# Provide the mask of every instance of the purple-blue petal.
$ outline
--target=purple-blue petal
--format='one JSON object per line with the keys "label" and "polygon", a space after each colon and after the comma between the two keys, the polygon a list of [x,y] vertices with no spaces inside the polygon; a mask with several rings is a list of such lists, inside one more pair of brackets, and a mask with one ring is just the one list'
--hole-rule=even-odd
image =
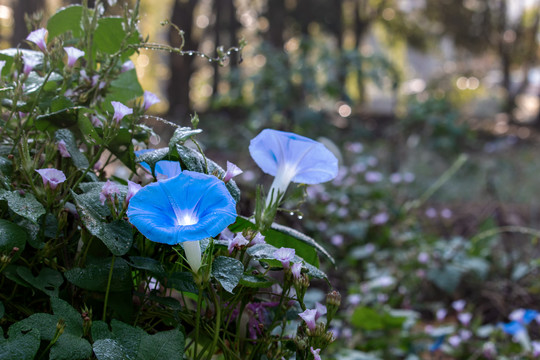
{"label": "purple-blue petal", "polygon": [[[137,192],[130,201],[127,214],[130,222],[144,235],[152,241],[173,245],[186,241],[193,241],[216,236],[236,220],[236,213],[235,202],[223,182],[213,176],[189,171],[185,171],[175,177],[148,185]],[[178,225],[178,216],[186,213],[192,214],[198,221],[192,225]]]}
{"label": "purple-blue petal", "polygon": [[523,315],[522,322],[527,325],[539,315],[538,311],[533,310],[529,309],[526,309]]}
{"label": "purple-blue petal", "polygon": [[517,321],[512,321],[508,323],[500,323],[499,325],[505,333],[509,334],[510,335],[515,335],[522,331],[526,330],[522,323],[521,323]]}
{"label": "purple-blue petal", "polygon": [[[171,178],[176,176],[182,172],[182,170],[179,162],[166,160],[161,160],[156,163],[155,168],[155,176],[161,175],[162,178]],[[135,151],[135,155],[138,156],[145,153],[153,151],[152,149],[145,149],[141,150]],[[149,164],[145,162],[141,162],[140,165],[151,173],[151,168]]]}
{"label": "purple-blue petal", "polygon": [[275,176],[279,168],[285,164],[295,165],[297,170],[295,175],[291,181],[298,183],[315,184],[325,182],[331,180],[337,176],[338,168],[338,160],[323,144],[313,140],[296,134],[269,129],[265,129],[250,142],[249,150],[252,157],[257,164],[265,173]]}

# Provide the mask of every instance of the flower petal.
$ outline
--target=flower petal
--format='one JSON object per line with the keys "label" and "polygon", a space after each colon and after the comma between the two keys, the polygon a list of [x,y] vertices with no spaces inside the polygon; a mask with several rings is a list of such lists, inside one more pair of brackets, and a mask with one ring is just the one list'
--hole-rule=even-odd
{"label": "flower petal", "polygon": [[311,184],[315,184],[328,181],[337,176],[338,168],[338,163],[337,159],[323,144],[313,140],[296,134],[269,129],[265,129],[251,141],[249,148],[250,154],[255,161],[264,172],[271,175],[276,176],[279,170],[284,168],[293,169],[294,173],[292,177],[292,182]]}

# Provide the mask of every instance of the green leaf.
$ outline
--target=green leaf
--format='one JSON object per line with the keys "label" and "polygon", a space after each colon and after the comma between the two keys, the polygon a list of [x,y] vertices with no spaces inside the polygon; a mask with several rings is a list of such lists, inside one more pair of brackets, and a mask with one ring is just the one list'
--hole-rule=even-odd
{"label": "green leaf", "polygon": [[[106,54],[114,54],[118,52],[127,36],[125,29],[124,31],[125,21],[123,17],[106,17],[98,20],[98,25],[94,33],[94,45],[96,50]],[[129,37],[124,45],[129,44],[135,44],[139,43],[139,35],[137,31]],[[123,51],[122,55],[122,59],[126,59],[134,53],[134,49]]]}
{"label": "green leaf", "polygon": [[380,330],[384,328],[384,323],[383,318],[378,312],[371,308],[365,307],[357,307],[354,311],[351,319],[351,323],[358,328],[365,330]]}
{"label": "green leaf", "polygon": [[48,131],[53,132],[60,129],[71,127],[77,125],[78,116],[79,112],[84,107],[71,107],[47,114],[38,116],[35,121],[36,128],[41,131]]}
{"label": "green leaf", "polygon": [[3,190],[0,190],[0,200],[7,201],[9,207],[12,211],[18,215],[30,220],[35,223],[36,223],[41,216],[45,214],[45,209],[42,204],[38,202],[34,196],[30,192],[23,195],[17,191],[13,191],[11,192]]}
{"label": "green leaf", "polygon": [[[274,252],[278,249],[270,244],[257,244],[247,249],[247,253],[251,256],[256,260],[263,260],[271,264],[277,264],[282,265],[274,258]],[[313,277],[323,279],[327,278],[326,274],[317,268],[310,264],[305,262],[301,257],[295,255],[292,261],[294,263],[302,263],[304,267],[308,270],[308,274]]]}
{"label": "green leaf", "polygon": [[0,155],[0,173],[5,175],[9,177],[10,176],[11,176],[13,169],[13,165],[12,161],[4,157],[1,157]]}
{"label": "green leaf", "polygon": [[174,149],[175,145],[178,144],[182,144],[189,139],[194,136],[198,134],[202,133],[202,129],[193,129],[190,127],[180,127],[175,130],[173,135],[170,141],[169,142],[169,148],[170,150]]}
{"label": "green leaf", "polygon": [[95,355],[98,360],[120,360],[131,359],[131,357],[127,357],[126,354],[129,351],[123,347],[117,340],[111,339],[102,339],[94,342],[93,346],[93,350]]}
{"label": "green leaf", "polygon": [[[202,154],[190,148],[180,144],[176,144],[176,150],[181,160],[183,169],[203,173],[212,174],[222,179],[226,172],[218,165],[213,161],[207,158],[206,159],[206,163]],[[230,180],[226,185],[226,186],[234,200],[238,202],[240,198],[240,190],[234,181],[235,180]],[[208,166],[208,172],[206,172],[206,165]]]}
{"label": "green leaf", "polygon": [[95,340],[94,345],[94,352],[98,360],[122,360],[126,359],[149,360],[165,359],[178,360],[183,359],[184,347],[185,342],[183,333],[177,329],[159,332],[153,335],[149,335],[141,329],[131,326],[114,319],[111,322],[112,331],[109,331],[107,325],[99,320],[92,325],[92,335]]}
{"label": "green leaf", "polygon": [[132,140],[132,135],[128,129],[124,128],[120,128],[116,133],[115,137],[111,141],[108,146],[108,150],[109,150],[129,168],[133,171],[136,172],[135,161],[135,157]]}
{"label": "green leaf", "polygon": [[88,359],[92,354],[92,347],[87,340],[71,334],[69,333],[63,333],[57,341],[52,347],[50,351],[49,360],[79,360]]}
{"label": "green leaf", "polygon": [[134,256],[130,256],[129,259],[130,260],[129,265],[135,268],[145,270],[150,272],[161,277],[165,276],[165,270],[162,264],[158,261],[154,259],[146,257]]}
{"label": "green leaf", "polygon": [[36,331],[41,340],[51,341],[55,335],[59,321],[61,320],[66,324],[63,332],[51,348],[48,359],[67,360],[71,359],[75,360],[86,359],[91,356],[92,349],[87,340],[80,338],[83,334],[81,315],[66,302],[58,298],[51,298],[51,304],[54,315],[43,313],[34,314],[29,317],[14,324],[9,329],[8,333],[11,337],[23,332],[30,331]]}
{"label": "green leaf", "polygon": [[460,283],[462,276],[464,272],[464,269],[453,265],[447,265],[442,268],[432,268],[427,271],[427,278],[431,281],[438,287],[449,294],[452,294]]}
{"label": "green leaf", "polygon": [[241,279],[240,280],[240,284],[247,287],[258,288],[266,288],[271,287],[274,283],[274,281],[261,275],[255,275],[244,273]]}
{"label": "green leaf", "polygon": [[67,302],[59,298],[51,298],[51,306],[54,314],[57,315],[65,321],[66,325],[66,332],[79,337],[83,336],[83,321],[80,313],[76,310]]}
{"label": "green leaf", "polygon": [[132,70],[126,71],[122,73],[110,83],[108,94],[103,102],[105,109],[110,112],[114,111],[110,101],[118,101],[124,104],[138,97],[143,95],[143,91],[138,79],[136,71],[133,68]]}
{"label": "green leaf", "polygon": [[20,332],[14,333],[8,339],[4,339],[2,328],[0,328],[0,359],[11,360],[34,360],[41,343],[39,331],[36,328],[24,333]]}
{"label": "green leaf", "polygon": [[101,138],[85,112],[80,111],[77,121],[78,121],[78,126],[83,135],[91,139],[94,143],[102,146],[103,142],[102,138]]}
{"label": "green leaf", "polygon": [[[277,224],[272,224],[271,228],[263,232],[266,242],[278,248],[282,247],[293,248],[295,249],[297,255],[313,266],[318,267],[319,263],[317,253],[318,252],[335,264],[335,262],[331,255],[320,245],[315,240],[296,230]],[[238,216],[236,222],[229,227],[230,230],[234,232],[240,232],[247,229],[257,230],[256,225],[245,217]]]}
{"label": "green leaf", "polygon": [[58,10],[55,14],[51,16],[47,23],[47,29],[49,33],[49,40],[70,30],[74,38],[80,38],[83,33],[81,23],[83,8],[81,5],[73,5],[71,6],[65,7]]}
{"label": "green leaf", "polygon": [[[110,268],[112,258],[105,258],[90,262],[90,260],[85,268],[74,268],[67,270],[64,274],[67,280],[78,287],[88,290],[104,292],[106,290]],[[115,258],[114,267],[111,281],[110,292],[117,292],[131,290],[132,288],[132,282],[130,268],[127,262],[121,258]]]}
{"label": "green leaf", "polygon": [[178,290],[183,292],[187,292],[195,294],[198,294],[198,288],[194,281],[191,273],[187,272],[175,272],[170,275],[167,279],[167,286]]}
{"label": "green leaf", "polygon": [[239,260],[232,258],[223,256],[219,256],[214,259],[212,264],[212,268],[211,272],[212,276],[216,279],[227,292],[232,293],[234,289],[238,284],[243,276],[244,268],[243,264]]}
{"label": "green leaf", "polygon": [[55,132],[56,141],[60,141],[62,140],[66,143],[66,148],[70,155],[74,165],[79,169],[83,170],[89,167],[89,162],[85,155],[81,153],[78,147],[74,136],[70,130],[66,129],[60,129]]}
{"label": "green leaf", "polygon": [[[126,220],[115,220],[112,222],[107,222],[106,217],[111,214],[107,207],[101,204],[99,200],[99,194],[104,183],[94,183],[95,185],[91,191],[78,195],[72,191],[73,196],[78,209],[80,218],[87,229],[90,233],[100,239],[114,255],[121,256],[127,253],[132,246],[133,238],[133,234],[131,226]],[[117,185],[118,189],[123,188],[125,193],[125,186]]]}
{"label": "green leaf", "polygon": [[35,278],[29,268],[21,266],[17,267],[17,274],[24,280],[30,284],[37,289],[42,291],[46,294],[52,297],[58,297],[59,289],[63,282],[63,277],[61,273],[57,271],[50,268],[44,267],[36,278]]}
{"label": "green leaf", "polygon": [[19,249],[19,250],[13,254],[12,262],[16,261],[25,248],[26,243],[27,239],[27,234],[25,230],[21,227],[13,223],[3,219],[0,219],[0,255],[10,255],[15,247]]}

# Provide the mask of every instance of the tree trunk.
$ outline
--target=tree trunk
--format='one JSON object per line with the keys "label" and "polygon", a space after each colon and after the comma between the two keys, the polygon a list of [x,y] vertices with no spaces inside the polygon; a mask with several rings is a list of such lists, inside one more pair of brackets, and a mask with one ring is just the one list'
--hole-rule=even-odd
{"label": "tree trunk", "polygon": [[[194,56],[181,56],[177,54],[171,53],[170,58],[170,64],[171,76],[167,91],[169,103],[169,118],[173,121],[178,123],[191,111],[190,98],[190,81],[193,70]],[[185,41],[183,50],[197,50],[198,46],[198,42],[194,39],[192,34],[193,18],[193,12],[197,2],[196,0],[176,0],[173,7],[171,21],[184,31],[184,37]],[[182,46],[181,37],[172,26],[169,32],[169,39],[171,46],[178,47]]]}
{"label": "tree trunk", "polygon": [[25,14],[31,15],[41,9],[43,5],[41,1],[25,0],[17,0],[13,9],[14,25],[11,41],[12,46],[16,46],[17,44],[21,44],[24,39],[28,36],[29,32],[27,28],[25,18]]}
{"label": "tree trunk", "polygon": [[268,12],[267,12],[269,23],[268,40],[271,45],[278,50],[282,51],[284,46],[284,41],[285,17],[286,11],[285,4],[285,0],[270,0],[268,4]]}

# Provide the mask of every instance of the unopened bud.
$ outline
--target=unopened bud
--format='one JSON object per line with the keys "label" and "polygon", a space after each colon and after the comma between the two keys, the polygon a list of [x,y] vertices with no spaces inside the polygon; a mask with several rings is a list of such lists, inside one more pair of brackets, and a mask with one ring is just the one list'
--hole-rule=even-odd
{"label": "unopened bud", "polygon": [[341,296],[339,292],[334,290],[334,291],[331,292],[327,294],[326,302],[326,306],[329,307],[334,307],[339,308],[341,304]]}
{"label": "unopened bud", "polygon": [[324,340],[328,345],[335,341],[334,333],[331,331],[327,331],[323,338]]}
{"label": "unopened bud", "polygon": [[297,336],[294,341],[295,341],[296,347],[297,345],[298,350],[302,351],[308,348],[308,343],[307,339],[303,338],[304,337],[299,337]]}
{"label": "unopened bud", "polygon": [[327,314],[327,321],[329,325],[330,323],[337,312],[341,304],[341,296],[339,292],[335,290],[327,294],[326,300]]}

